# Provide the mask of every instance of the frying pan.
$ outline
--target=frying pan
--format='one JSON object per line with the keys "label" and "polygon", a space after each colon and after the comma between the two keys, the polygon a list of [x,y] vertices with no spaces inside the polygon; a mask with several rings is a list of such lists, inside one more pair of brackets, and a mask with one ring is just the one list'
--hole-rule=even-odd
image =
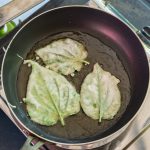
{"label": "frying pan", "polygon": [[[147,58],[142,45],[137,37],[127,25],[115,17],[103,11],[96,9],[83,6],[70,6],[68,7],[63,7],[44,12],[27,22],[16,34],[13,38],[8,47],[3,60],[2,69],[2,85],[6,96],[6,100],[10,110],[11,110],[13,116],[19,124],[32,135],[49,142],[54,143],[58,146],[69,149],[89,149],[104,145],[119,136],[128,126],[138,113],[144,101],[149,83],[149,68]],[[101,64],[103,68],[109,71],[121,80],[119,87],[122,95],[122,105],[120,111],[112,121],[105,121],[101,124],[99,124],[95,121],[90,119],[81,112],[75,116],[69,117],[66,121],[66,127],[62,127],[58,124],[54,127],[47,127],[41,126],[31,121],[29,116],[28,116],[24,105],[21,100],[24,95],[25,95],[28,77],[30,73],[30,70],[22,64],[23,61],[20,56],[24,59],[28,58],[33,59],[34,50],[39,47],[49,43],[50,41],[61,38],[64,38],[69,37],[78,41],[84,44],[88,52],[88,60],[92,63],[88,66],[85,66],[77,75],[77,79],[72,80],[69,76],[67,79],[74,84],[78,91],[80,91],[80,86],[82,83],[85,76],[92,71],[93,64],[97,62]],[[77,124],[80,124],[80,128],[88,129],[87,135],[85,131],[81,136],[79,128]],[[64,134],[65,129],[69,130],[70,137]],[[127,95],[124,94],[125,91],[129,91]]]}

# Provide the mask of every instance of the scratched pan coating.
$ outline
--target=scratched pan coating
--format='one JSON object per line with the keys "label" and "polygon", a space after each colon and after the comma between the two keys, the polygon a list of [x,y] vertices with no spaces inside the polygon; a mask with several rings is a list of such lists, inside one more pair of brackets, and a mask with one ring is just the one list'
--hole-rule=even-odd
{"label": "scratched pan coating", "polygon": [[[36,54],[35,55],[35,50],[48,44],[55,40],[66,38],[70,38],[76,40],[84,45],[88,53],[88,55],[87,59],[90,63],[90,65],[84,65],[80,72],[76,72],[74,77],[69,76],[65,76],[76,88],[79,93],[80,89],[84,79],[93,69],[93,65],[98,62],[102,67],[104,70],[108,71],[113,75],[117,77],[120,81],[119,85],[119,89],[121,93],[121,107],[119,111],[115,117],[111,120],[104,120],[100,123],[98,123],[98,120],[94,120],[85,115],[82,110],[77,114],[69,117],[65,119],[66,126],[65,124],[64,128],[59,121],[56,125],[47,127],[48,126],[43,126],[33,122],[33,124],[39,128],[44,132],[53,136],[61,137],[69,139],[83,138],[103,133],[105,131],[114,125],[119,119],[122,115],[124,111],[125,111],[130,100],[131,94],[131,88],[129,78],[127,73],[122,63],[114,50],[110,47],[106,45],[98,39],[88,34],[79,32],[62,32],[64,33],[53,34],[55,35],[50,35],[47,37],[34,44],[34,46],[33,46],[28,54],[26,59],[30,59],[35,60]],[[18,75],[17,87],[18,91],[19,98],[22,100],[23,97],[25,97],[29,75],[31,72],[31,68],[27,67],[27,65],[21,65]],[[39,59],[39,63],[44,66],[44,63],[40,60]],[[24,107],[25,112],[26,110],[26,115],[28,115],[24,104],[23,103]]]}

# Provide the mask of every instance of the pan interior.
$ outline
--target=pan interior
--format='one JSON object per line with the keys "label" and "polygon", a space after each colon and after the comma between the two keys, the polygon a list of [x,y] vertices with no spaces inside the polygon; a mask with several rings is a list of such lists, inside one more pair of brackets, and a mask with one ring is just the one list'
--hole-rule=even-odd
{"label": "pan interior", "polygon": [[[66,77],[76,88],[79,94],[80,92],[80,87],[88,73],[92,72],[94,64],[98,62],[104,70],[109,71],[113,75],[120,79],[119,87],[121,94],[121,107],[119,111],[115,117],[111,120],[104,120],[100,123],[98,123],[98,120],[94,120],[88,117],[84,114],[82,110],[77,114],[69,117],[65,119],[66,126],[62,127],[59,121],[56,125],[48,127],[40,125],[31,121],[34,126],[39,130],[42,136],[49,138],[52,136],[56,137],[65,138],[70,140],[87,138],[91,136],[95,136],[101,134],[105,131],[112,127],[119,119],[122,115],[126,109],[131,97],[131,88],[129,78],[127,73],[122,63],[114,50],[96,38],[88,34],[81,32],[64,32],[50,35],[36,43],[34,45],[31,49],[27,55],[26,59],[30,59],[35,60],[35,50],[48,44],[54,40],[62,39],[67,37],[78,41],[84,45],[88,53],[87,59],[90,63],[90,65],[83,66],[80,72],[76,72],[75,77],[67,76]],[[26,93],[27,85],[28,80],[31,69],[25,65],[21,64],[18,75],[17,86],[18,93],[20,101],[25,97]],[[28,115],[26,109],[25,104],[21,103],[25,113]],[[40,59],[39,64],[44,65]]]}

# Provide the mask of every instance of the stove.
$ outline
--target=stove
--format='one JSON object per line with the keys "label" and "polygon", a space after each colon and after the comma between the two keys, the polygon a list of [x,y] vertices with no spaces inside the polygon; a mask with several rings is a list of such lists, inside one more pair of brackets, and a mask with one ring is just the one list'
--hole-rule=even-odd
{"label": "stove", "polygon": [[[50,0],[45,0],[43,4],[41,4],[33,10],[29,12],[26,12],[26,15],[22,15],[17,18],[14,19],[14,21],[17,25],[17,27],[9,34],[5,37],[0,40],[0,67],[1,69],[1,65],[4,54],[9,43],[14,34],[18,31],[21,26],[31,18],[36,15],[46,10],[61,6],[70,5],[87,5],[101,9],[102,9],[120,18],[121,19],[133,29],[139,36],[140,38],[142,34],[142,36],[141,40],[144,44],[145,49],[147,53],[148,59],[150,59],[150,54],[149,41],[146,35],[144,38],[145,32],[147,35],[147,32],[143,31],[145,27],[149,26],[150,24],[150,16],[148,15],[150,12],[150,1],[148,0],[143,0],[139,1],[139,3],[135,0],[128,0],[125,2],[122,0],[89,0],[91,1],[85,0],[56,0],[58,1],[53,0],[49,1]],[[124,149],[135,150],[148,150],[150,146],[150,141],[149,143],[150,135],[150,130],[144,133],[146,127],[146,130],[149,126],[150,122],[150,115],[149,111],[150,105],[150,93],[149,88],[146,98],[145,102],[139,114],[134,120],[131,124],[122,135],[121,135],[116,139],[110,143],[98,148],[93,149],[96,150],[120,150]],[[8,108],[5,103],[5,101],[0,101],[1,103],[0,104],[1,108],[16,125],[17,127],[17,125],[12,118]],[[47,144],[46,143],[45,149],[49,149],[49,147],[53,150],[61,150],[62,148],[55,147],[55,145]],[[143,17],[135,17],[137,12],[137,8],[138,9],[142,12]],[[140,138],[136,140],[137,137],[136,137],[141,130],[141,136]],[[132,15],[128,14],[130,13],[125,10],[131,11]],[[27,136],[23,131],[21,132],[26,136]],[[142,18],[143,20],[142,22],[140,21]],[[2,93],[1,87],[0,85],[0,89]],[[147,24],[144,24],[144,20],[145,22]],[[143,19],[147,18],[146,20]],[[19,125],[18,128],[20,128]],[[144,134],[142,135],[143,132]],[[127,147],[130,146],[129,148]]]}

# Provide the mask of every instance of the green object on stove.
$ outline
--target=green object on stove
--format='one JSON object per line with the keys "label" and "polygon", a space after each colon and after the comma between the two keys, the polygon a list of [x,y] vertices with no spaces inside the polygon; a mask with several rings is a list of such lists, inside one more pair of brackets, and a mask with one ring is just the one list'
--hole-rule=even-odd
{"label": "green object on stove", "polygon": [[4,37],[6,35],[13,30],[16,26],[16,24],[12,21],[11,21],[7,23],[2,27],[0,29],[0,38]]}

